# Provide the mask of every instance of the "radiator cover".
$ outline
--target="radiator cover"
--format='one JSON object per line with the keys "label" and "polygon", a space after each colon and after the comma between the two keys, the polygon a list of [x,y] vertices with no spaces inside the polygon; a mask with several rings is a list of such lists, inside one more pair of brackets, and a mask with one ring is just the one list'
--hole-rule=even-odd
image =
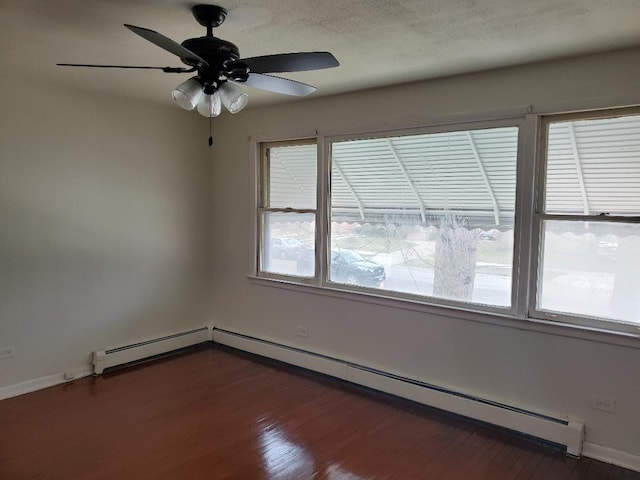
{"label": "radiator cover", "polygon": [[581,454],[585,428],[582,420],[566,417],[561,417],[535,412],[470,395],[387,372],[320,354],[221,329],[214,328],[212,333],[214,342],[325,374],[380,391],[388,393],[426,405],[527,435],[566,448],[567,453],[576,456]]}
{"label": "radiator cover", "polygon": [[93,357],[94,373],[98,374],[102,374],[105,369],[136,361],[177,350],[209,341],[211,341],[211,329],[207,327],[201,327],[199,328],[139,342],[135,343],[107,349],[101,349],[93,352]]}

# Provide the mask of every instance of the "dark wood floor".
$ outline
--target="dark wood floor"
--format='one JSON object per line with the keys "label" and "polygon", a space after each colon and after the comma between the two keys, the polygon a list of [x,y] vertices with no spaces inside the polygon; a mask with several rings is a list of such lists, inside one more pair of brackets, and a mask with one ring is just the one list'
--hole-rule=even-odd
{"label": "dark wood floor", "polygon": [[261,362],[226,350],[206,348],[189,354],[107,376],[87,379],[0,402],[0,478],[13,480],[32,479],[313,479],[339,480],[378,479],[604,480],[609,479],[640,480],[640,474],[585,458],[577,460],[512,435],[406,402],[377,395],[322,377]]}

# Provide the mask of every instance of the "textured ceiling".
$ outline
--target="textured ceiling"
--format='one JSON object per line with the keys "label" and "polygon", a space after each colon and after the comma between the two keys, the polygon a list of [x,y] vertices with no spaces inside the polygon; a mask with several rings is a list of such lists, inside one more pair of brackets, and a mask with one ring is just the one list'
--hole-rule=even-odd
{"label": "textured ceiling", "polygon": [[[229,10],[227,21],[213,33],[238,45],[242,57],[284,52],[330,50],[342,65],[336,69],[282,75],[318,86],[316,96],[356,90],[528,62],[640,45],[640,0],[243,0],[221,0],[220,4]],[[107,70],[55,67],[56,62],[179,66],[179,60],[124,28],[123,24],[128,23],[156,30],[178,42],[204,34],[204,29],[192,18],[189,7],[195,2],[173,0],[0,0],[0,37],[2,75],[131,97],[169,105],[171,89],[187,76],[152,71]],[[292,101],[291,97],[248,89],[253,105]]]}

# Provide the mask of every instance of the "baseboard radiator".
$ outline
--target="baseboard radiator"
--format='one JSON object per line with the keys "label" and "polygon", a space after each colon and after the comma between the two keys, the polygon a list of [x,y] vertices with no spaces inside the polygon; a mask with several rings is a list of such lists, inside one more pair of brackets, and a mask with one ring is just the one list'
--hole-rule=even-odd
{"label": "baseboard radiator", "polygon": [[108,349],[97,350],[93,352],[93,357],[94,373],[98,374],[102,374],[105,369],[122,365],[178,350],[205,342],[211,341],[211,329],[207,327],[199,328],[174,334]]}
{"label": "baseboard radiator", "polygon": [[348,381],[360,385],[483,422],[536,438],[566,449],[567,453],[576,456],[581,454],[584,437],[584,422],[573,418],[559,418],[484,399],[408,378],[327,356],[237,333],[221,329],[214,328],[212,336],[215,343],[226,345],[237,349],[273,359]]}

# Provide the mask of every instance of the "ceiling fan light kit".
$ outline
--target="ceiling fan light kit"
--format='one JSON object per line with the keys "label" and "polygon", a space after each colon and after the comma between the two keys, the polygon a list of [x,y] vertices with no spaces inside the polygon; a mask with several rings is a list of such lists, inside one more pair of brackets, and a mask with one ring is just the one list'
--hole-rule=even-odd
{"label": "ceiling fan light kit", "polygon": [[[202,115],[206,117],[214,117],[220,114],[222,104],[232,114],[238,113],[246,106],[249,100],[248,94],[244,93],[240,87],[231,83],[225,82],[216,90],[214,86],[204,86],[197,77],[192,77],[178,86],[172,92],[172,98],[180,107],[186,110],[192,110],[197,107],[197,111]],[[205,93],[208,89],[213,93]]]}
{"label": "ceiling fan light kit", "polygon": [[220,114],[222,104],[230,113],[238,113],[248,104],[249,96],[238,86],[243,83],[250,87],[293,96],[307,96],[317,89],[310,85],[277,76],[269,75],[269,73],[308,71],[335,67],[340,64],[330,52],[307,52],[287,53],[245,58],[240,58],[239,48],[232,43],[213,36],[213,29],[221,25],[227,17],[227,11],[221,6],[200,4],[192,7],[191,11],[198,23],[206,28],[206,36],[187,39],[180,44],[157,32],[144,28],[126,24],[125,27],[150,42],[177,56],[189,68],[179,67],[158,67],[62,63],[57,65],[64,66],[104,68],[148,69],[161,70],[165,73],[196,73],[196,75],[176,87],[172,93],[173,100],[181,107],[187,110],[197,109],[200,114],[210,118]]}

